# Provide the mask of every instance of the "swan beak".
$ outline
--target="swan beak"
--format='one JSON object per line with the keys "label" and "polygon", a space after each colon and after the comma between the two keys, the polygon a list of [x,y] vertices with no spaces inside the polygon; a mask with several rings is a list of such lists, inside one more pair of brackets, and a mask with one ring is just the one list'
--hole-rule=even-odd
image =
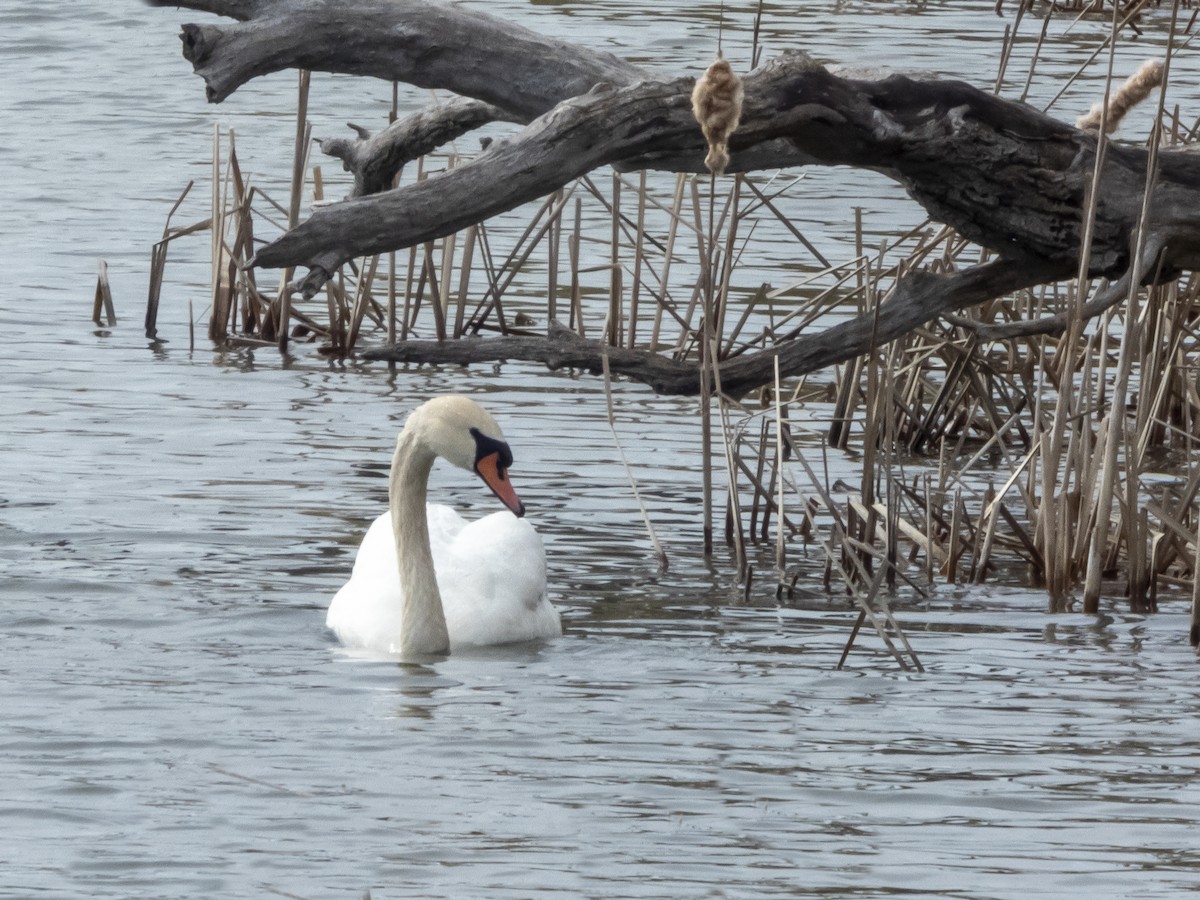
{"label": "swan beak", "polygon": [[499,452],[492,452],[478,459],[475,465],[475,470],[492,491],[516,517],[524,517],[525,510],[524,505],[517,495],[511,483],[501,462]]}

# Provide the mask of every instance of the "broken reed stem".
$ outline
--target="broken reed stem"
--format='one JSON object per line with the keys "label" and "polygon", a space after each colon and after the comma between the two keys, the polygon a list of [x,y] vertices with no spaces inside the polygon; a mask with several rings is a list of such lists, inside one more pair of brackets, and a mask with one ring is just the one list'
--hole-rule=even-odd
{"label": "broken reed stem", "polygon": [[113,326],[117,323],[108,275],[107,261],[100,259],[98,265],[98,276],[93,307],[93,322],[98,326],[102,326],[101,315],[104,314],[107,326]]}

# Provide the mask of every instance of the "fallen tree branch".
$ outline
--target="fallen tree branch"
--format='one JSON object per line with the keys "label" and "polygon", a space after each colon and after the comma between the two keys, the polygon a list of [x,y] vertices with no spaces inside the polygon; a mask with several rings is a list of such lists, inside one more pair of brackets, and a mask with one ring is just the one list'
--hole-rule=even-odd
{"label": "fallen tree branch", "polygon": [[[784,54],[746,77],[742,124],[730,143],[736,165],[748,150],[766,143],[790,142],[794,161],[868,168],[894,178],[936,219],[1006,258],[1078,264],[1081,213],[1096,151],[1096,138],[1020,104],[1006,102],[964,84],[893,77],[873,83],[840,79],[802,53]],[[252,264],[267,267],[306,266],[313,270],[303,284],[306,295],[316,291],[340,265],[354,257],[400,249],[441,237],[537,198],[602,165],[644,161],[652,155],[701,159],[705,146],[689,110],[690,78],[644,82],[620,89],[599,88],[564,103],[466,165],[424,183],[319,209],[304,223],[258,252]],[[1089,267],[1093,275],[1120,275],[1128,264],[1130,240],[1145,181],[1145,151],[1113,145],[1107,148]],[[1200,170],[1190,153],[1164,153],[1149,228],[1164,238],[1167,270],[1190,269],[1200,262],[1200,199]],[[1183,230],[1188,239],[1171,238]]]}
{"label": "fallen tree branch", "polygon": [[[944,313],[972,305],[1049,280],[1069,276],[1069,269],[1050,263],[1032,265],[1006,260],[999,260],[944,276],[915,272],[902,280],[877,312],[872,310],[820,333],[802,335],[785,344],[723,362],[720,367],[721,387],[730,396],[740,396],[775,381],[775,357],[779,359],[779,375],[784,378],[815,371],[853,358],[896,339]],[[606,355],[611,371],[648,385],[659,395],[697,395],[701,390],[701,367],[697,362],[675,360],[658,354],[609,346],[585,339],[555,322],[546,337],[508,335],[503,337],[462,339],[451,341],[409,340],[364,353],[364,358],[404,363],[459,364],[520,360],[543,363],[551,370],[568,368],[601,373]]]}
{"label": "fallen tree branch", "polygon": [[[653,167],[699,171],[706,147],[689,109],[692,78],[658,79],[611,55],[542,37],[518,26],[459,6],[416,0],[187,0],[181,5],[238,18],[237,25],[184,26],[185,54],[205,80],[210,99],[218,101],[256,75],[290,66],[365,75],[451,90],[463,97],[438,114],[418,114],[394,132],[329,147],[356,172],[357,194],[379,189],[410,152],[500,115],[528,124],[517,136],[497,142],[474,160],[426,181],[320,208],[306,221],[258,252],[252,266],[310,268],[300,287],[311,296],[344,264],[355,257],[402,249],[450,234],[544,195],[606,163],[622,170]],[[1097,154],[1097,136],[962,83],[891,76],[883,79],[840,77],[798,51],[780,57],[746,76],[741,124],[730,143],[735,171],[765,166],[848,165],[881,173],[899,183],[931,216],[1020,269],[1058,279],[1080,270],[1081,222]],[[1160,271],[1171,274],[1200,266],[1200,166],[1194,153],[1163,150],[1145,218],[1140,217],[1148,163],[1145,150],[1110,143],[1104,152],[1087,273],[1115,279],[1126,275],[1136,223],[1161,250]],[[652,366],[643,379],[673,393],[679,388]],[[896,297],[921,294],[921,275],[902,280]],[[960,308],[953,289],[933,309]]]}
{"label": "fallen tree branch", "polygon": [[[1070,322],[1070,314],[1065,312],[1037,319],[994,324],[982,323],[953,315],[946,316],[948,321],[975,333],[983,340],[1002,340],[1045,335],[1057,337],[1065,333]],[[1135,273],[1130,268],[1116,281],[1098,291],[1095,297],[1081,306],[1078,313],[1079,319],[1085,322],[1099,316],[1129,296]],[[1136,279],[1139,284],[1155,272],[1158,267],[1164,248],[1160,239],[1151,237],[1145,250],[1140,271],[1136,273]]]}
{"label": "fallen tree branch", "polygon": [[291,68],[366,76],[433,89],[442,88],[491,104],[524,121],[530,121],[569,97],[584,93],[598,83],[629,84],[641,79],[645,73],[638,67],[613,55],[540,35],[507,20],[456,4],[423,0],[187,0],[145,0],[150,6],[187,8],[237,19],[240,25],[184,24],[181,35],[184,55],[205,82],[208,101],[218,104],[254,78]]}

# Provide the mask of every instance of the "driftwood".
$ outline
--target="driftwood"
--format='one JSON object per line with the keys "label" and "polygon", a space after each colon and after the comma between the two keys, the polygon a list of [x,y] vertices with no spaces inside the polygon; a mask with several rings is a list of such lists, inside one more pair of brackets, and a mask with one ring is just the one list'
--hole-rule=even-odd
{"label": "driftwood", "polygon": [[[513,24],[453,5],[410,0],[193,0],[177,4],[239,19],[236,25],[184,25],[184,52],[217,102],[259,74],[291,67],[365,75],[447,90],[464,98],[402,120],[379,134],[325,144],[356,175],[356,197],[319,209],[307,220],[258,252],[252,265],[270,268],[309,267],[300,287],[311,296],[349,259],[417,245],[448,234],[546,194],[600,166],[703,172],[704,143],[689,106],[694,76],[659,79],[611,55],[542,37]],[[1200,264],[1200,159],[1186,151],[1161,152],[1142,221],[1148,151],[1114,144],[1027,107],[953,81],[855,78],[790,51],[746,75],[741,125],[731,139],[732,171],[807,165],[849,165],[879,172],[900,183],[930,216],[995,253],[995,261],[951,276],[907,275],[878,313],[723,365],[722,387],[771,382],[776,354],[785,376],[814,370],[891,340],[934,318],[1024,287],[1071,277],[1079,272],[1084,215],[1098,151],[1103,153],[1087,273],[1117,282],[1084,311],[1093,315],[1152,274],[1171,276]],[[558,337],[514,337],[449,346],[412,341],[371,355],[395,360],[452,361],[517,358],[598,370],[602,347]],[[495,118],[526,124],[519,133],[433,180],[384,191],[405,160]],[[695,391],[697,368],[640,352],[640,365],[609,347],[611,366],[668,393]],[[1055,331],[1061,321],[1020,324],[1029,333]],[[1140,233],[1147,249],[1132,273],[1133,239]]]}

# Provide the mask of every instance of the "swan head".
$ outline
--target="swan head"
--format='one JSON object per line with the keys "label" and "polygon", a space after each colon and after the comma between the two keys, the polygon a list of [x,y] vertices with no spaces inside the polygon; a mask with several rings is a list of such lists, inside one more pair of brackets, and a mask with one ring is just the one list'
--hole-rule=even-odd
{"label": "swan head", "polygon": [[509,510],[519,517],[524,515],[524,506],[512,486],[507,474],[513,460],[511,450],[494,418],[475,401],[465,395],[446,395],[427,401],[411,413],[404,430],[414,429],[427,448],[454,465],[477,474]]}

